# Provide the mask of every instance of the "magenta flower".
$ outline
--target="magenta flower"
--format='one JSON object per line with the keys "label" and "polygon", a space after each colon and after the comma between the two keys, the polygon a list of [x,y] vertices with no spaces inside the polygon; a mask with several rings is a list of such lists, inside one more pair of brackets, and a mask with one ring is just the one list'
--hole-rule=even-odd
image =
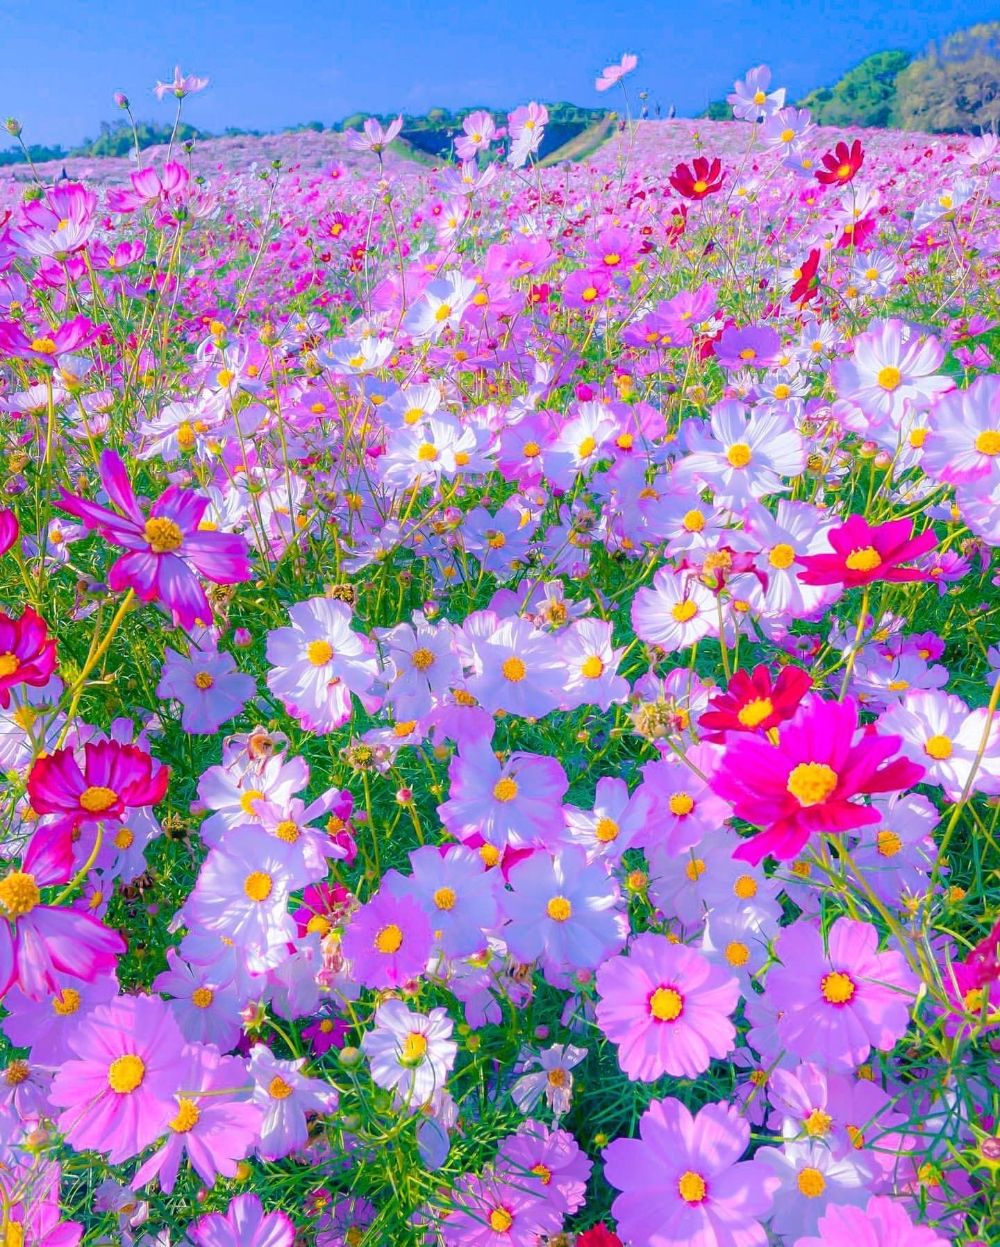
{"label": "magenta flower", "polygon": [[19,534],[19,525],[15,514],[10,508],[0,508],[0,555],[7,553],[13,546]]}
{"label": "magenta flower", "polygon": [[804,569],[797,576],[804,584],[817,586],[841,584],[848,588],[880,581],[905,582],[931,579],[929,573],[918,568],[902,566],[933,549],[937,544],[937,536],[931,528],[916,538],[912,538],[913,519],[902,519],[871,526],[861,515],[851,514],[843,525],[827,530],[824,536],[834,552],[797,556],[796,561]]}
{"label": "magenta flower", "polygon": [[176,1113],[169,1121],[167,1137],[138,1170],[132,1181],[133,1188],[138,1188],[158,1177],[160,1188],[167,1194],[173,1191],[184,1156],[209,1189],[219,1175],[230,1180],[235,1176],[239,1162],[249,1154],[258,1138],[263,1116],[261,1109],[248,1100],[250,1085],[244,1062],[236,1057],[222,1056],[213,1046],[200,1045],[186,1050],[193,1055],[193,1069],[175,1103]]}
{"label": "magenta flower", "polygon": [[254,1193],[233,1197],[225,1214],[213,1213],[201,1217],[188,1226],[187,1233],[197,1247],[292,1247],[295,1237],[295,1226],[281,1210],[264,1214],[260,1200]]}
{"label": "magenta flower", "polygon": [[121,458],[110,450],[101,455],[101,477],[115,511],[63,491],[56,506],[79,519],[89,529],[97,530],[109,543],[123,547],[128,551],[109,568],[108,585],[115,592],[131,587],[144,602],[159,600],[169,609],[176,624],[187,629],[212,621],[212,610],[198,576],[222,585],[246,581],[252,575],[246,542],[240,535],[200,529],[201,521],[211,499],[171,485],[151,507],[148,517],[141,512]]}
{"label": "magenta flower", "polygon": [[42,687],[47,683],[56,667],[56,641],[48,635],[46,621],[27,606],[16,620],[0,610],[0,707],[7,708],[10,704],[10,688],[23,684],[34,687]]}
{"label": "magenta flower", "polygon": [[53,1104],[63,1109],[57,1125],[72,1148],[95,1150],[107,1156],[110,1163],[119,1164],[135,1156],[162,1134],[177,1111],[175,1092],[189,1084],[192,1062],[168,1005],[158,998],[146,996],[124,996],[94,1009],[67,1040],[76,1058],[64,1062],[58,1069],[49,1095]]}
{"label": "magenta flower", "polygon": [[783,930],[777,945],[781,964],[770,969],[766,984],[767,996],[779,1014],[778,1035],[785,1048],[804,1060],[814,1060],[827,1070],[842,1071],[852,1069],[866,1060],[872,1047],[889,1052],[907,1029],[918,982],[899,951],[878,952],[878,931],[873,925],[840,916],[830,929],[826,949],[819,928],[801,921]]}
{"label": "magenta flower", "polygon": [[351,963],[354,979],[366,986],[377,989],[398,987],[421,976],[425,970],[434,943],[431,924],[420,904],[410,897],[397,897],[383,889],[370,899],[351,919],[342,939],[343,956]]}
{"label": "magenta flower", "polygon": [[44,364],[53,367],[58,366],[60,357],[88,346],[96,341],[105,326],[96,326],[84,316],[78,316],[51,330],[47,330],[34,338],[29,338],[17,322],[0,322],[0,353]]}
{"label": "magenta flower", "polygon": [[875,1195],[870,1198],[865,1208],[833,1204],[829,1206],[819,1220],[819,1236],[798,1237],[793,1247],[949,1247],[949,1240],[939,1235],[933,1228],[914,1225],[902,1203],[897,1199],[882,1195]]}
{"label": "magenta flower", "polygon": [[41,900],[41,888],[69,883],[73,872],[73,859],[68,837],[59,836],[54,839],[50,828],[40,828],[30,842],[20,869],[11,870],[0,879],[0,912],[15,925],[13,931],[6,921],[0,921],[0,985],[4,990],[14,978],[25,995],[36,1000],[63,987],[63,975],[89,981],[114,970],[117,956],[125,952],[125,944],[120,935],[104,926],[96,917],[71,908],[44,904]]}
{"label": "magenta flower", "polygon": [[667,1098],[653,1102],[639,1120],[640,1139],[616,1139],[604,1152],[604,1174],[608,1182],[622,1192],[612,1206],[622,1238],[638,1247],[689,1247],[696,1242],[717,1247],[765,1247],[769,1239],[760,1219],[769,1213],[778,1180],[762,1163],[738,1160],[749,1143],[750,1125],[732,1105],[708,1104],[694,1116],[678,1099]]}
{"label": "magenta flower", "polygon": [[632,1080],[653,1081],[665,1074],[692,1079],[708,1068],[712,1059],[722,1058],[734,1048],[735,1030],[729,1019],[741,996],[737,979],[698,951],[672,942],[662,935],[642,934],[633,941],[628,953],[601,964],[595,980],[599,999],[595,1015],[602,1032],[618,1046],[619,1064]]}
{"label": "magenta flower", "polygon": [[730,803],[736,816],[766,829],[738,847],[734,856],[757,865],[767,853],[782,861],[794,859],[815,832],[837,833],[881,822],[880,811],[854,802],[856,796],[903,790],[918,782],[924,769],[902,757],[887,761],[898,749],[901,738],[865,732],[857,740],[858,712],[853,699],[838,704],[810,695],[794,718],[782,728],[778,745],[757,739],[736,738],[738,743],[730,744],[711,782],[715,792]]}
{"label": "magenta flower", "polygon": [[84,744],[82,768],[73,749],[65,748],[37,757],[28,779],[28,797],[36,814],[57,814],[59,827],[75,828],[88,823],[122,821],[130,809],[153,806],[162,800],[168,788],[169,768],[155,764],[152,758],[138,747],[111,740]]}

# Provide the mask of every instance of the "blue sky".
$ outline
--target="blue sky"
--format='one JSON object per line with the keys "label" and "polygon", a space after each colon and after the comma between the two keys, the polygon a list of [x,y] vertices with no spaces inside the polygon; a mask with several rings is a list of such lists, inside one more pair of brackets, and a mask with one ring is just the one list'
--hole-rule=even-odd
{"label": "blue sky", "polygon": [[188,121],[213,132],[230,125],[270,130],[314,119],[328,123],[354,111],[422,111],[431,106],[461,107],[478,103],[507,108],[534,98],[597,105],[607,100],[592,89],[596,73],[626,50],[639,54],[640,66],[630,81],[682,115],[693,115],[754,63],[767,62],[791,99],[831,81],[867,54],[892,46],[919,52],[928,40],[1000,15],[1000,7],[982,0],[866,0],[688,0],[536,0],[514,4],[491,0],[353,0],[186,0],[0,0],[3,23],[0,116],[17,115],[30,142],[74,144],[117,115],[110,98],[115,89],[127,91],[139,118],[169,120],[173,104],[157,102],[150,91],[157,78],[170,79],[174,63],[212,79],[209,89],[185,104]]}

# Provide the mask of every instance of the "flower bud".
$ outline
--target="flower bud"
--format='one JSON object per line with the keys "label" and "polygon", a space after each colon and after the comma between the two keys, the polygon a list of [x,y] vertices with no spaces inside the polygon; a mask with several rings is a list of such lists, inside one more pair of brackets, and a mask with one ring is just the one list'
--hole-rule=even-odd
{"label": "flower bud", "polygon": [[116,107],[126,111],[129,107],[129,100],[127,96],[124,92],[118,91],[113,94],[113,101]]}
{"label": "flower bud", "polygon": [[8,117],[4,123],[4,127],[9,135],[16,138],[20,136],[22,131],[21,123],[16,118]]}

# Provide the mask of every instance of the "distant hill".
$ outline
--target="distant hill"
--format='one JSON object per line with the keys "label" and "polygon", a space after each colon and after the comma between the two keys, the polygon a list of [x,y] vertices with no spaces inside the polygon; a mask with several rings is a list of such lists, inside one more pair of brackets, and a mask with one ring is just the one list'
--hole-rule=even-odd
{"label": "distant hill", "polygon": [[[816,88],[800,102],[820,125],[895,128],[928,132],[978,132],[1000,124],[1000,22],[982,23],[931,44],[918,60],[905,51],[892,50],[875,53],[847,72],[834,86]],[[701,116],[719,119],[732,113],[723,99],[712,102]]]}
{"label": "distant hill", "polygon": [[[401,135],[410,148],[429,157],[443,159],[450,155],[454,137],[462,132],[462,120],[478,108],[453,109],[433,108],[420,115],[403,114],[404,126]],[[102,122],[98,139],[87,139],[78,147],[67,149],[57,146],[28,145],[28,153],[35,163],[75,157],[114,157],[127,155],[133,148],[135,139],[131,125],[122,119],[117,123]],[[562,101],[546,105],[550,117],[539,151],[542,160],[570,144],[587,130],[606,121],[608,110],[587,108]],[[342,133],[347,130],[360,129],[371,114],[356,113],[328,126],[315,120],[282,132]],[[139,121],[137,129],[140,150],[167,144],[171,138],[172,126]],[[230,127],[218,136],[182,123],[176,136],[177,143],[221,137],[262,136],[264,132]],[[0,166],[24,163],[27,158],[19,146],[0,151]],[[492,109],[481,109],[489,112],[498,126],[506,125],[507,113]],[[384,124],[388,124],[397,114],[374,114]]]}

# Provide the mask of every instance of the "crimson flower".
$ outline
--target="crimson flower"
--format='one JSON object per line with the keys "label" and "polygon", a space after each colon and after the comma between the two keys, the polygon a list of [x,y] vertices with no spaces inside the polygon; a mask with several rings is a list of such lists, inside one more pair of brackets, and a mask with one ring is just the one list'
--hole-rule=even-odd
{"label": "crimson flower", "polygon": [[819,286],[817,273],[820,257],[820,249],[812,249],[805,261],[798,270],[798,275],[789,295],[791,301],[797,303],[802,307],[816,297]]}
{"label": "crimson flower", "polygon": [[771,671],[764,665],[759,665],[750,673],[740,670],[735,671],[726,689],[713,697],[699,719],[699,728],[707,728],[718,734],[706,738],[717,743],[725,743],[724,733],[729,731],[767,733],[794,715],[801,701],[812,686],[812,679],[800,667],[788,666],[782,668],[776,681],[772,682]]}
{"label": "crimson flower", "polygon": [[838,704],[812,694],[774,745],[763,739],[738,738],[730,743],[710,783],[714,791],[731,805],[735,816],[765,829],[739,846],[733,856],[756,865],[769,853],[779,861],[793,860],[815,832],[838,833],[881,822],[884,814],[875,808],[854,803],[857,796],[904,790],[922,779],[924,768],[902,757],[887,761],[897,752],[902,738],[865,731],[858,738],[858,710],[852,698]]}
{"label": "crimson flower", "polygon": [[801,583],[820,586],[842,583],[848,588],[880,581],[903,582],[931,579],[929,574],[916,568],[900,566],[926,553],[936,546],[937,538],[932,529],[915,538],[911,537],[913,525],[912,519],[895,520],[873,527],[860,515],[851,515],[844,524],[827,532],[827,540],[836,553],[801,556],[795,560],[805,569],[797,573]]}
{"label": "crimson flower", "polygon": [[843,141],[838,142],[833,151],[824,154],[821,159],[825,169],[817,170],[815,174],[817,180],[824,185],[845,185],[851,181],[864,162],[864,155],[860,140],[855,139],[850,147]]}
{"label": "crimson flower", "polygon": [[29,801],[37,814],[59,814],[61,826],[77,827],[85,822],[121,821],[129,808],[154,805],[163,799],[168,784],[169,768],[155,765],[151,757],[136,746],[119,744],[116,740],[84,744],[82,769],[72,749],[64,748],[39,757],[32,767],[27,786]]}
{"label": "crimson flower", "polygon": [[576,1241],[576,1247],[623,1247],[622,1242],[616,1233],[608,1229],[605,1223],[601,1222],[577,1236]]}
{"label": "crimson flower", "polygon": [[706,157],[698,156],[692,161],[693,169],[685,162],[679,163],[670,175],[668,180],[677,193],[689,199],[699,200],[719,191],[723,184],[725,176],[722,172],[721,160],[717,157],[710,162]]}
{"label": "crimson flower", "polygon": [[0,508],[0,555],[6,553],[14,544],[19,534],[19,526],[15,513],[7,508]]}
{"label": "crimson flower", "polygon": [[0,706],[7,708],[10,704],[10,688],[22,684],[39,687],[45,685],[56,666],[56,641],[48,636],[46,622],[29,607],[24,610],[17,621],[0,611]]}

